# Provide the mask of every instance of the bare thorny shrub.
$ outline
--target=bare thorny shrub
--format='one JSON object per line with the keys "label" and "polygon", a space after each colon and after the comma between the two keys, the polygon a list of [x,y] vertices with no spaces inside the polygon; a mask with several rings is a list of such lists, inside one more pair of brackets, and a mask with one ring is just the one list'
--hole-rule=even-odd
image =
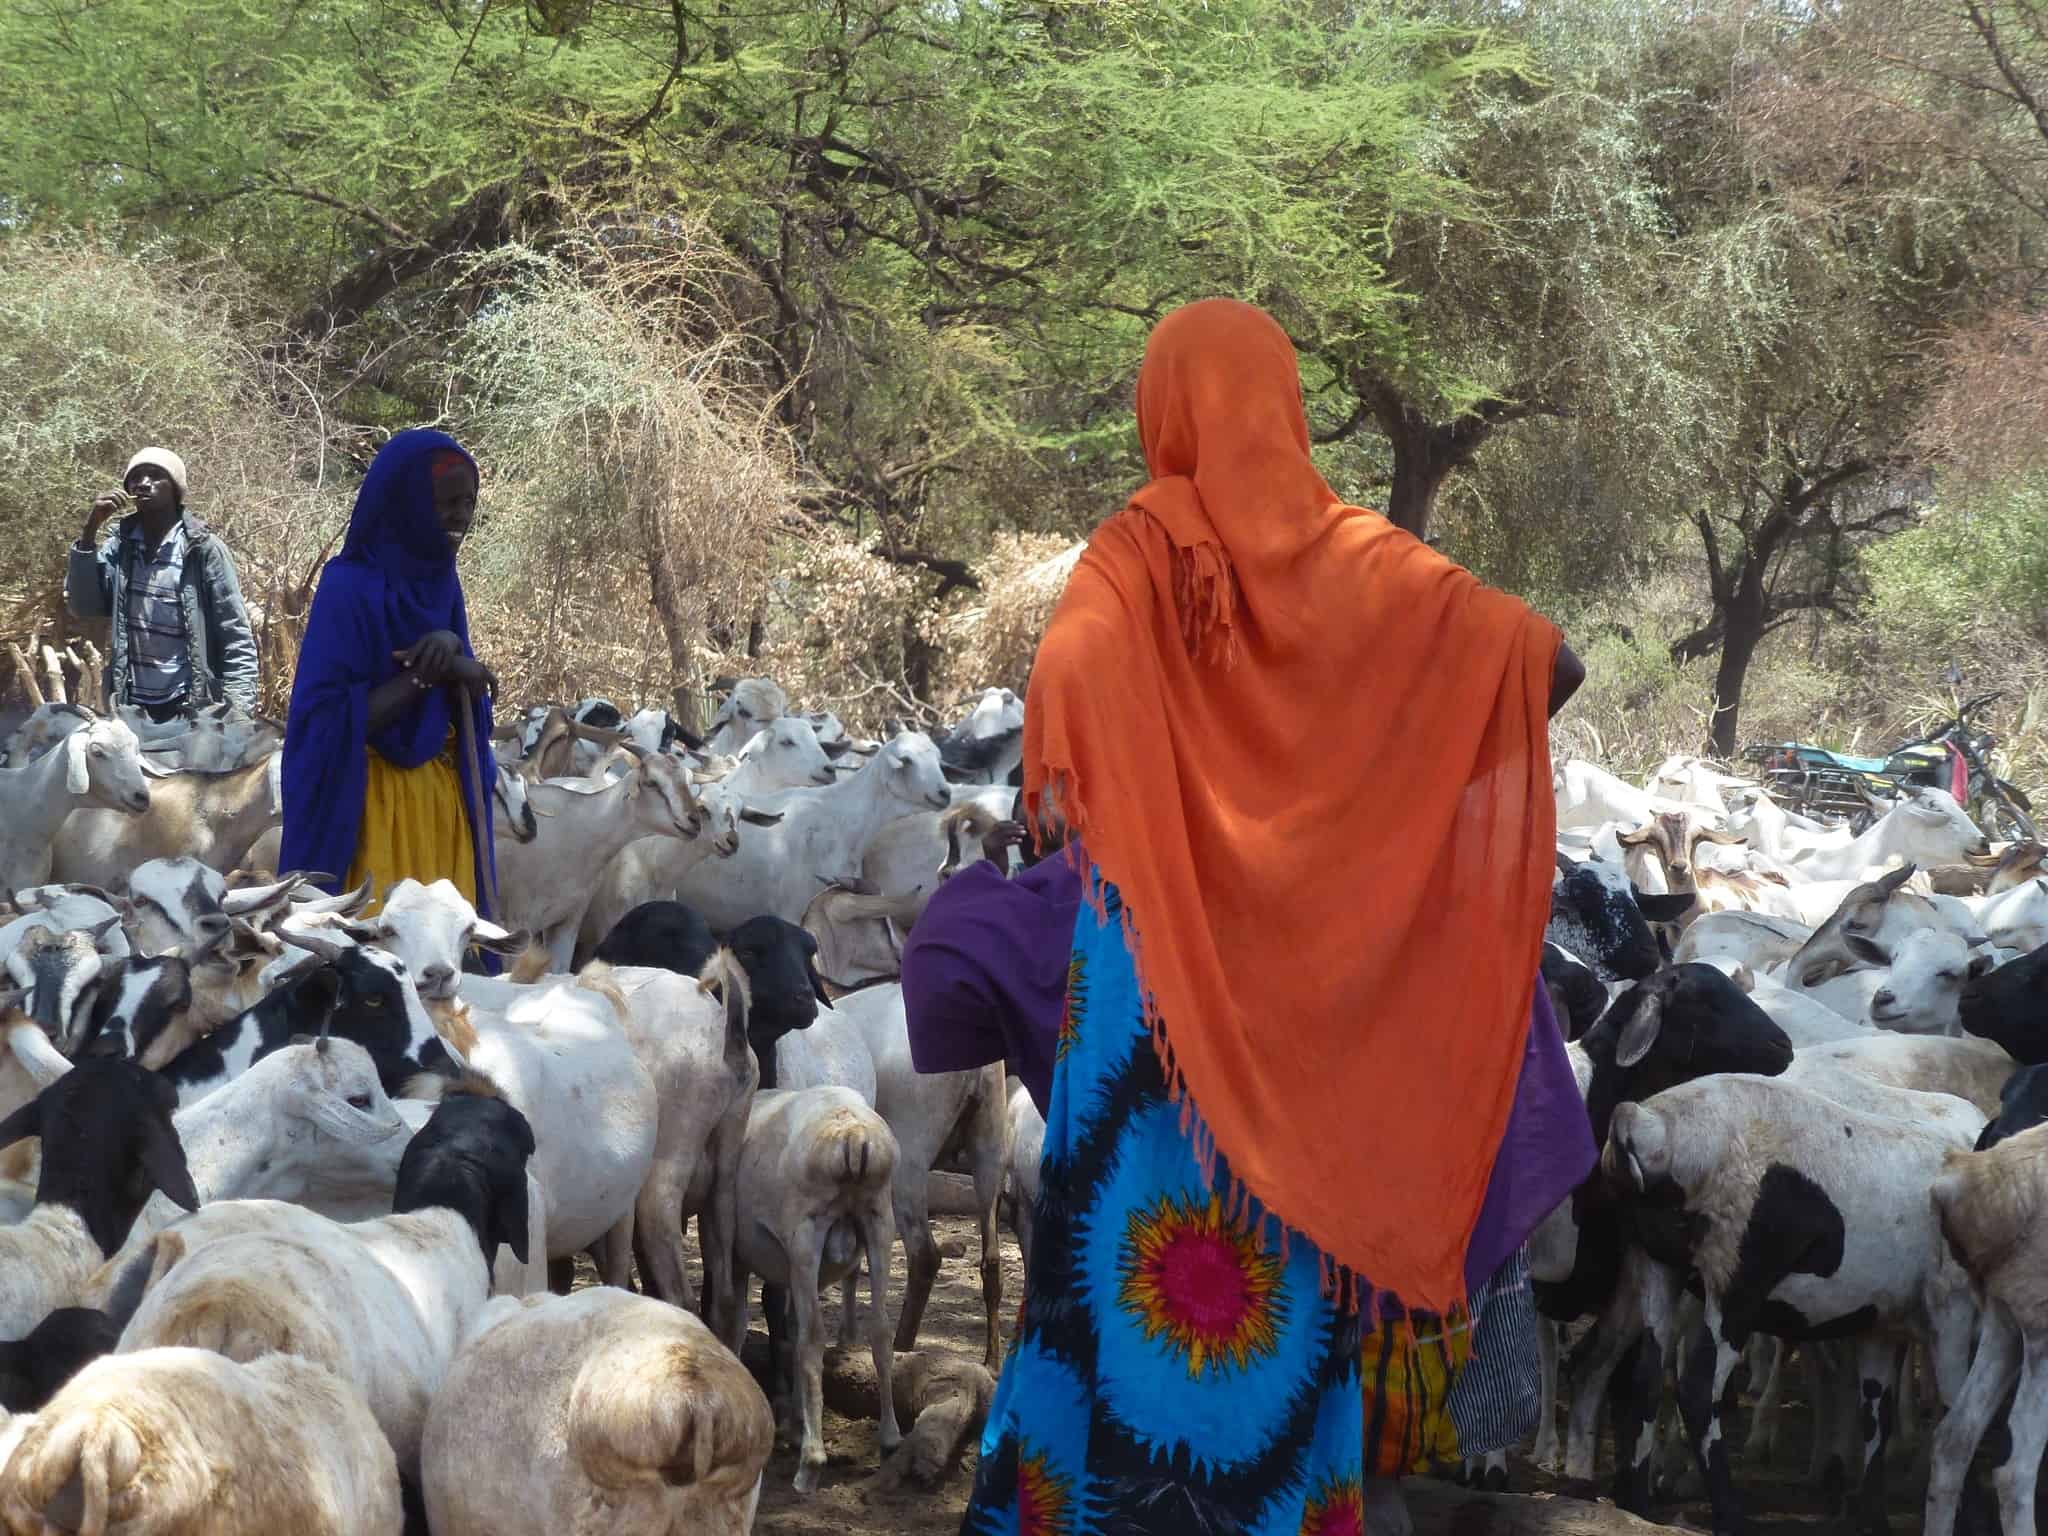
{"label": "bare thorny shrub", "polygon": [[590,226],[544,253],[514,246],[472,267],[466,280],[493,293],[460,337],[451,413],[488,472],[481,548],[467,579],[481,650],[487,649],[512,698],[602,696],[666,704],[672,687],[700,688],[725,667],[767,601],[769,572],[801,537],[791,450],[747,367],[740,332],[719,303],[726,260],[686,223],[665,219],[640,227]]}

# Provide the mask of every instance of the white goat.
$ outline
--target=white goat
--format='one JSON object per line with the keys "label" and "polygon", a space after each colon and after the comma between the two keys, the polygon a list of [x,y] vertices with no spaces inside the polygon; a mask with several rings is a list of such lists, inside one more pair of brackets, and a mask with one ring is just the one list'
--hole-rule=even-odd
{"label": "white goat", "polygon": [[756,915],[771,915],[799,923],[821,882],[855,873],[874,835],[891,820],[917,810],[946,810],[951,803],[935,746],[921,733],[905,733],[890,742],[856,773],[832,787],[788,791],[762,798],[754,809],[782,815],[781,823],[747,836],[732,859],[715,866],[697,865],[679,883],[676,896],[699,912],[717,930],[727,930]]}
{"label": "white goat", "polygon": [[[536,835],[528,842],[504,835],[495,841],[502,922],[526,929],[548,944],[556,971],[570,970],[581,922],[600,874],[617,854],[641,838],[695,840],[702,830],[703,816],[679,760],[666,754],[630,754],[623,751],[612,755],[587,782],[551,780],[531,785],[528,792],[537,823]],[[606,768],[616,761],[626,770],[616,781],[605,778]]]}
{"label": "white goat", "polygon": [[1963,862],[1968,856],[1988,853],[1989,841],[1947,790],[1922,786],[1904,797],[1865,832],[1840,848],[1818,848],[1791,855],[1790,866],[1813,881],[1864,880],[1892,865],[1903,862],[1926,866]]}
{"label": "white goat", "polygon": [[838,778],[811,722],[800,716],[785,715],[763,726],[740,748],[731,771],[721,780],[729,793],[747,797],[807,786],[831,785]]}
{"label": "white goat", "polygon": [[752,1376],[694,1315],[609,1287],[593,1287],[568,1296],[494,1301],[485,1309],[457,1357],[429,1412],[422,1448],[421,1477],[428,1520],[436,1536],[592,1536],[601,1531],[748,1536],[775,1430],[768,1403]]}
{"label": "white goat", "polygon": [[83,719],[58,746],[21,768],[0,771],[0,898],[51,879],[59,836],[72,812],[97,807],[124,821],[148,811],[152,797],[141,768],[139,744],[133,732],[117,719]]}
{"label": "white goat", "polygon": [[[794,1384],[788,1400],[800,1445],[796,1490],[814,1492],[827,1457],[822,1436],[822,1365],[825,1342],[820,1294],[829,1284],[854,1273],[864,1249],[870,1269],[868,1335],[878,1386],[881,1449],[885,1458],[900,1442],[891,1386],[892,1352],[885,1291],[894,1237],[889,1189],[896,1164],[896,1142],[885,1122],[849,1089],[828,1087],[758,1092],[752,1103],[740,1169],[739,1204],[743,1215],[735,1246],[742,1287],[749,1272],[788,1292],[795,1323]],[[770,1319],[771,1333],[779,1332],[780,1319]]]}
{"label": "white goat", "polygon": [[282,1354],[242,1364],[202,1349],[174,1348],[103,1357],[86,1366],[42,1411],[10,1427],[18,1445],[0,1480],[0,1519],[17,1536],[60,1530],[145,1536],[399,1536],[404,1522],[393,1450],[362,1399],[326,1368]]}
{"label": "white goat", "polygon": [[704,748],[707,753],[734,755],[759,730],[789,712],[788,698],[781,687],[768,678],[752,677],[739,680],[715,714]]}
{"label": "white goat", "polygon": [[780,822],[780,814],[755,812],[718,781],[701,784],[697,793],[709,821],[705,830],[694,839],[644,838],[630,845],[603,868],[586,908],[576,946],[576,960],[588,959],[623,917],[645,902],[673,898],[680,883],[700,864],[712,858],[731,859],[740,847],[742,824],[765,826]]}

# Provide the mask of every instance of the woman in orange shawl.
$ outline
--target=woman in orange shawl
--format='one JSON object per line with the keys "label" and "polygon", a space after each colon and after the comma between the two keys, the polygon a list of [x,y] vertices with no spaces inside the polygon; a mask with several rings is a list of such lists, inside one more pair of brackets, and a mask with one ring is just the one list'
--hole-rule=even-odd
{"label": "woman in orange shawl", "polygon": [[1294,352],[1281,328],[1252,305],[1212,299],[1175,311],[1154,330],[1139,377],[1136,414],[1151,481],[1090,539],[1039,649],[1026,708],[1026,807],[1034,822],[1082,844],[1091,863],[1068,976],[1022,1327],[993,1406],[965,1534],[1358,1532],[1380,1476],[1425,1450],[1396,1419],[1443,1394],[1458,1352],[1433,1316],[1460,1316],[1466,1256],[1524,1057],[1555,853],[1547,720],[1584,674],[1552,625],[1370,512],[1342,504],[1313,468]]}

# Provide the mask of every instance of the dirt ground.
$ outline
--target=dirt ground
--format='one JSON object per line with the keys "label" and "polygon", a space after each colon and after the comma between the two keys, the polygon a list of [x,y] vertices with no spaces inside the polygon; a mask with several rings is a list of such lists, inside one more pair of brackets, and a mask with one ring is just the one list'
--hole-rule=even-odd
{"label": "dirt ground", "polygon": [[[978,1434],[969,1437],[959,1464],[937,1488],[886,1491],[874,1485],[879,1456],[874,1419],[849,1417],[835,1408],[829,1379],[823,1425],[830,1459],[818,1492],[806,1498],[794,1492],[795,1447],[780,1444],[768,1468],[754,1531],[760,1536],[955,1536],[971,1486]],[[1416,1536],[1640,1536],[1659,1528],[1622,1512],[1605,1500],[1612,1448],[1603,1437],[1598,1484],[1577,1483],[1541,1472],[1523,1458],[1513,1461],[1508,1495],[1483,1495],[1446,1483],[1417,1478],[1406,1485]],[[1824,1495],[1805,1480],[1809,1426],[1802,1392],[1793,1389],[1784,1408],[1781,1460],[1769,1468],[1739,1457],[1737,1473],[1752,1536],[1830,1536],[1844,1527]],[[920,1332],[920,1350],[945,1350],[977,1363],[982,1355],[984,1326],[973,1219],[939,1216],[933,1221],[945,1258]],[[1916,1461],[1895,1451],[1891,1459],[1889,1526],[1892,1536],[1918,1536],[1925,1487],[1924,1454]],[[1002,1317],[1007,1341],[1021,1292],[1022,1270],[1014,1239],[1005,1231]],[[1711,1510],[1703,1499],[1658,1505],[1656,1515],[1664,1525],[1711,1532]],[[827,1370],[842,1383],[871,1381],[863,1355]],[[752,1364],[766,1356],[756,1291],[748,1358]],[[899,1248],[890,1287],[892,1317],[899,1306],[904,1275]],[[1749,1427],[1746,1408],[1738,1414],[1730,1438],[1741,1447]],[[826,1301],[827,1324],[837,1330],[837,1297]]]}
{"label": "dirt ground", "polygon": [[[769,1465],[755,1526],[756,1536],[956,1536],[972,1483],[978,1435],[970,1436],[960,1463],[938,1488],[885,1491],[874,1485],[879,1456],[874,1420],[849,1418],[834,1408],[828,1386],[824,1426],[830,1461],[818,1491],[807,1498],[794,1492],[795,1448],[780,1444]],[[1491,1496],[1424,1479],[1407,1485],[1416,1536],[1637,1536],[1656,1528],[1589,1497],[1593,1489],[1570,1488],[1522,1463],[1513,1468],[1514,1495]],[[920,1332],[920,1350],[945,1349],[977,1363],[982,1357],[984,1318],[978,1274],[975,1224],[971,1218],[936,1217],[934,1224],[945,1258]],[[1003,1318],[1007,1341],[1021,1292],[1022,1268],[1013,1238],[1005,1231]],[[1810,1530],[1820,1514],[1817,1496],[1788,1521],[1757,1520],[1755,1536],[1766,1536],[1780,1524]],[[1711,1528],[1705,1506],[1683,1506],[1664,1517],[1705,1531]],[[755,1291],[755,1328],[746,1352],[751,1363],[766,1353]],[[892,1315],[899,1304],[904,1276],[899,1248],[890,1285]],[[841,1377],[866,1377],[864,1358],[841,1362]],[[837,1297],[826,1301],[827,1324],[837,1328]],[[1917,1529],[1917,1508],[1910,1525],[1895,1515],[1894,1531]],[[1773,1493],[1770,1508],[1786,1507]]]}

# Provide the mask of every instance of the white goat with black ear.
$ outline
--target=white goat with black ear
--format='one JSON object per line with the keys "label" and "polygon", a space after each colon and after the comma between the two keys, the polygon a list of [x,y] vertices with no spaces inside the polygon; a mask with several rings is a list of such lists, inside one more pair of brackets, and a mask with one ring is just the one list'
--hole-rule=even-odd
{"label": "white goat with black ear", "polygon": [[39,1413],[0,1429],[0,1521],[11,1533],[133,1533],[137,1536],[400,1536],[404,1518],[393,1450],[359,1396],[323,1367],[281,1354],[242,1364],[200,1349],[163,1349],[101,1358],[86,1367]]}
{"label": "white goat with black ear", "polygon": [[421,1482],[429,1523],[436,1536],[566,1536],[595,1531],[743,1536],[749,1533],[774,1432],[768,1403],[752,1376],[694,1315],[611,1287],[592,1287],[568,1296],[493,1301],[472,1330],[430,1409],[422,1449]]}
{"label": "white goat with black ear", "polygon": [[148,810],[152,798],[142,771],[139,743],[131,730],[117,719],[91,719],[81,722],[61,743],[36,760],[16,769],[0,769],[0,898],[47,881],[51,877],[54,842],[72,811],[98,806],[130,818]]}
{"label": "white goat with black ear", "polygon": [[[865,1251],[869,1269],[868,1337],[878,1384],[881,1448],[885,1457],[900,1441],[891,1388],[892,1350],[885,1291],[894,1236],[890,1187],[896,1164],[896,1142],[885,1122],[851,1090],[830,1087],[755,1094],[740,1169],[739,1208],[743,1214],[736,1247],[741,1295],[750,1273],[788,1292],[796,1326],[789,1417],[801,1445],[795,1487],[804,1494],[814,1491],[827,1457],[822,1436],[822,1364],[825,1340],[819,1296],[830,1284],[853,1273]],[[780,1319],[770,1319],[771,1335],[780,1334]]]}
{"label": "white goat with black ear", "polygon": [[166,1082],[127,1060],[95,1058],[80,1064],[0,1123],[0,1149],[33,1135],[41,1137],[44,1150],[35,1207],[21,1224],[0,1229],[0,1339],[23,1339],[51,1310],[70,1304],[89,1277],[120,1248],[151,1190],[158,1189],[189,1211],[199,1204],[172,1121],[176,1095]]}
{"label": "white goat with black ear", "polygon": [[535,1144],[522,1114],[472,1079],[449,1091],[405,1151],[391,1217],[345,1225],[282,1203],[228,1201],[208,1206],[156,1237],[147,1288],[121,1339],[122,1352],[188,1344],[246,1362],[271,1353],[291,1354],[329,1368],[363,1395],[407,1474],[415,1472],[427,1409],[461,1340],[490,1294],[490,1265],[501,1242],[523,1260],[527,1255],[525,1164]]}

